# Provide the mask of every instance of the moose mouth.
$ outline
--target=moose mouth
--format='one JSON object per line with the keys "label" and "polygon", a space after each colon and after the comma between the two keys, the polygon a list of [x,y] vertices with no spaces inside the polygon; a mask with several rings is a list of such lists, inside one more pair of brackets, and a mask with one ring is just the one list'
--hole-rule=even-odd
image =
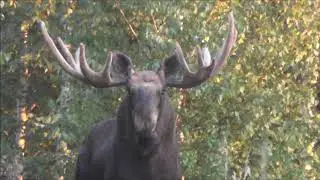
{"label": "moose mouth", "polygon": [[160,139],[156,132],[148,133],[142,132],[138,132],[136,135],[136,142],[138,146],[137,146],[138,151],[141,156],[148,156],[154,153],[157,148],[158,147],[160,143]]}

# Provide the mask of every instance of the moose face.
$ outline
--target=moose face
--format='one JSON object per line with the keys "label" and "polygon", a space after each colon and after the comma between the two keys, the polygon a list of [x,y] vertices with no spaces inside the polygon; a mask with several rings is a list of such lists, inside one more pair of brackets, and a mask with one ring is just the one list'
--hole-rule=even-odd
{"label": "moose face", "polygon": [[162,98],[164,90],[164,85],[162,80],[158,73],[151,71],[144,71],[138,72],[133,73],[128,81],[128,88],[129,98],[131,102],[131,114],[134,127],[136,132],[145,136],[157,136],[156,132],[156,128],[160,113],[162,103]]}

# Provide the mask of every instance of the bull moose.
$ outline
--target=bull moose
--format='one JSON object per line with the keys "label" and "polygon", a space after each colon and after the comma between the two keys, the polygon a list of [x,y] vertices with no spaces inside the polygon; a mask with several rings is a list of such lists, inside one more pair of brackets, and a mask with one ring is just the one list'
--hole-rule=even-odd
{"label": "bull moose", "polygon": [[55,43],[49,35],[44,22],[38,21],[42,33],[47,44],[62,68],[69,74],[75,78],[93,86],[99,88],[106,88],[120,86],[124,86],[127,90],[127,94],[117,111],[117,117],[112,120],[105,120],[94,126],[80,150],[77,162],[75,179],[80,180],[176,180],[181,178],[181,171],[179,159],[179,146],[176,132],[174,110],[169,101],[169,98],[166,92],[166,87],[185,88],[190,88],[199,85],[215,74],[223,65],[228,57],[236,39],[237,31],[235,27],[234,18],[231,11],[229,15],[229,29],[228,34],[216,58],[212,59],[211,58],[208,48],[198,48],[198,61],[199,67],[197,72],[192,72],[189,68],[178,42],[173,53],[164,60],[156,71],[134,71],[132,65],[131,59],[123,53],[119,52],[109,52],[104,69],[100,72],[96,72],[91,69],[87,63],[85,52],[85,46],[81,43],[74,56],[70,52],[59,36],[57,40],[58,49]]}

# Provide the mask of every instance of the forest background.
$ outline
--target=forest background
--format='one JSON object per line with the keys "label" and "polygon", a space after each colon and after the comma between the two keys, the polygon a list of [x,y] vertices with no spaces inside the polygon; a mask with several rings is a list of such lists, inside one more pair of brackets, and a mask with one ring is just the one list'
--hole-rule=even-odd
{"label": "forest background", "polygon": [[89,63],[96,69],[101,69],[109,50],[118,50],[126,53],[131,57],[137,69],[156,69],[159,64],[173,49],[176,41],[180,43],[191,64],[196,62],[195,46],[208,46],[212,53],[217,52],[226,35],[228,26],[227,15],[232,10],[238,31],[237,41],[226,66],[217,75],[201,86],[186,90],[173,89],[169,91],[172,102],[176,110],[181,149],[181,163],[185,179],[318,179],[320,175],[320,49],[320,0],[234,0],[230,1],[214,0],[199,1],[187,0],[168,1],[146,0],[108,0],[104,1],[74,0],[63,1],[55,0],[8,0],[0,0],[1,45],[0,49],[1,81],[1,144],[0,179],[14,179],[18,177],[29,180],[72,179],[74,175],[75,161],[79,147],[93,125],[101,120],[115,115],[115,111],[125,93],[123,88],[97,89],[81,83],[68,76],[58,65],[43,39],[35,22],[40,19],[44,21],[53,37],[61,36],[73,51],[81,41],[86,44]]}

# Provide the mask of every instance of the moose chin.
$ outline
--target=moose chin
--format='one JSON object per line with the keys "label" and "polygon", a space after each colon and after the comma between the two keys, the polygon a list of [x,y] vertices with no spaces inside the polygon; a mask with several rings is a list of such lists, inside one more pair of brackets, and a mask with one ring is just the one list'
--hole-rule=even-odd
{"label": "moose chin", "polygon": [[78,80],[98,88],[104,88],[124,86],[127,90],[127,94],[117,111],[117,117],[113,119],[103,121],[93,127],[80,150],[77,162],[75,180],[176,180],[181,179],[181,172],[179,156],[179,146],[175,124],[175,119],[174,110],[170,103],[169,97],[166,91],[167,88],[191,88],[199,85],[215,74],[225,63],[236,40],[237,32],[235,26],[234,18],[231,11],[229,15],[229,30],[226,38],[217,57],[211,58],[208,48],[198,48],[198,61],[199,67],[196,73],[190,70],[182,52],[180,45],[176,42],[176,47],[172,54],[165,58],[156,71],[134,71],[131,59],[123,53],[119,52],[109,52],[105,65],[102,71],[98,72],[93,71],[87,64],[85,46],[81,43],[74,56],[70,52],[62,40],[58,37],[56,42],[53,41],[46,28],[44,22],[38,21],[39,26],[45,41],[56,58],[61,67],[69,74]]}

